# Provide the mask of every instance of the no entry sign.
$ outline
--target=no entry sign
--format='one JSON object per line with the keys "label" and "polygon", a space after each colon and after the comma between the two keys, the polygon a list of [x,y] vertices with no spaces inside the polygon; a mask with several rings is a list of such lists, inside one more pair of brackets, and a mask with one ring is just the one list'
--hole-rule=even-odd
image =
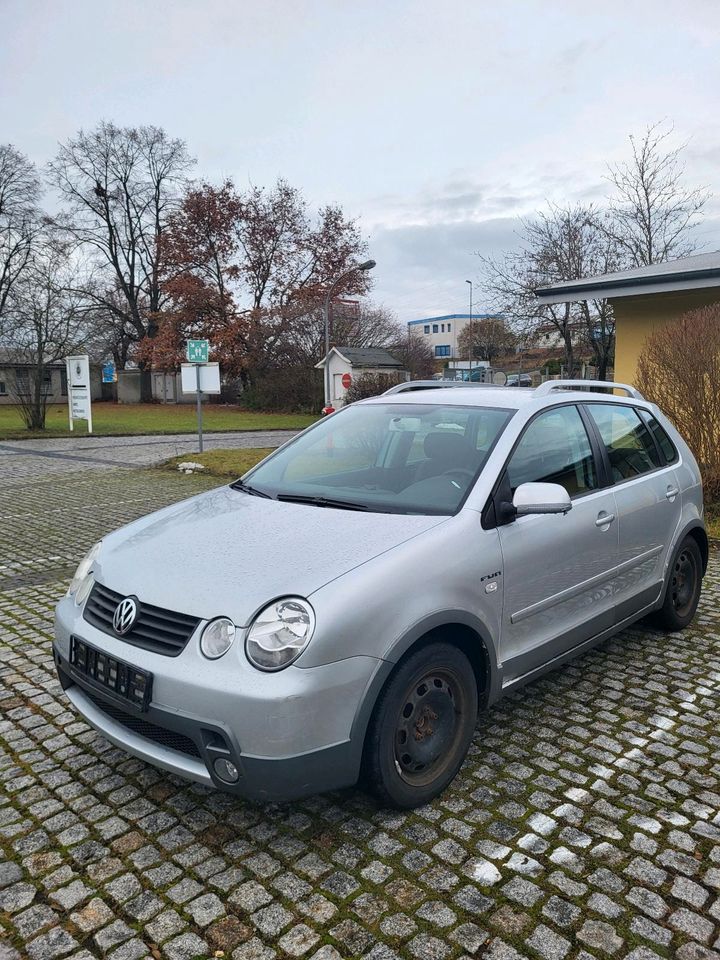
{"label": "no entry sign", "polygon": [[352,378],[350,373],[346,373],[342,375],[341,383],[344,389],[349,389],[352,382]]}

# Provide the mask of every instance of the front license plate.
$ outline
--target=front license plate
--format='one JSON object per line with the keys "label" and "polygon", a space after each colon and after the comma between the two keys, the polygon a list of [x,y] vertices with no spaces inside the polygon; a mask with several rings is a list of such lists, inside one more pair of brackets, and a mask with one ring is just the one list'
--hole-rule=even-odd
{"label": "front license plate", "polygon": [[73,636],[70,647],[70,662],[74,669],[85,677],[95,686],[111,692],[117,697],[143,711],[147,710],[151,700],[153,675],[149,672],[117,659]]}

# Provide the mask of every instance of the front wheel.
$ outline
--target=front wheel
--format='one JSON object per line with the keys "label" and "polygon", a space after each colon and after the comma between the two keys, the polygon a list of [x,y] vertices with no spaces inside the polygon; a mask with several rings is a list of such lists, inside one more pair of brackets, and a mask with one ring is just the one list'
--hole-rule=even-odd
{"label": "front wheel", "polygon": [[702,557],[697,543],[693,537],[687,536],[679,545],[672,560],[663,605],[652,618],[655,625],[670,632],[679,631],[687,627],[694,617],[700,597],[702,578]]}
{"label": "front wheel", "polygon": [[382,692],[375,707],[366,742],[365,771],[370,787],[384,804],[399,808],[412,808],[426,803],[442,792],[458,772],[471,742],[477,718],[478,698],[475,676],[469,660],[458,648],[446,643],[438,642],[426,645],[402,661]]}

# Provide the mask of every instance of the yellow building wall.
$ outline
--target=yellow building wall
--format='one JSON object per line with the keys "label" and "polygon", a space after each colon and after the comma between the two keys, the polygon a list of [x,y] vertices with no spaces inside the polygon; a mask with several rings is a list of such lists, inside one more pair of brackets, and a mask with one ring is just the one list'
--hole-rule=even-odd
{"label": "yellow building wall", "polygon": [[649,334],[654,330],[671,322],[689,310],[720,301],[720,288],[710,288],[701,290],[670,293],[660,293],[644,296],[610,298],[616,321],[616,338],[614,376],[616,382],[635,384],[637,359]]}

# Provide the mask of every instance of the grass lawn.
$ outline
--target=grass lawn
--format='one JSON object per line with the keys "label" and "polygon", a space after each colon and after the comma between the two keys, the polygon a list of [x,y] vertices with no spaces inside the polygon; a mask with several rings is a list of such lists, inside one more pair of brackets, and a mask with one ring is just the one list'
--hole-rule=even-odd
{"label": "grass lawn", "polygon": [[176,471],[179,463],[191,461],[197,463],[201,463],[205,468],[202,475],[206,475],[236,479],[242,475],[263,458],[272,452],[274,448],[240,448],[236,449],[221,449],[177,456],[160,465],[159,469]]}
{"label": "grass lawn", "polygon": [[[109,402],[93,403],[93,433],[97,435],[128,435],[194,433],[197,429],[195,405],[129,404],[121,405]],[[205,404],[203,410],[203,425],[205,431],[233,431],[279,429],[303,429],[318,418],[311,414],[262,413],[245,410],[239,407]],[[73,435],[68,428],[68,405],[53,405],[48,407],[45,431],[28,431],[24,425],[18,409],[11,405],[0,405],[0,440],[42,437],[85,436],[87,431],[84,423],[77,423]]]}

